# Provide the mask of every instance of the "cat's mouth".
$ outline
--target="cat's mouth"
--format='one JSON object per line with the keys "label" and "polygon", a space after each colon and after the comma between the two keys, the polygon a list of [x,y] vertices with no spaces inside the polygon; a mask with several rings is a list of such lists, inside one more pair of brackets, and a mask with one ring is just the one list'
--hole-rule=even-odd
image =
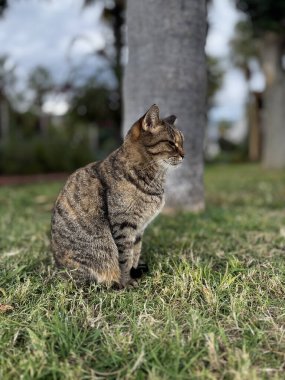
{"label": "cat's mouth", "polygon": [[179,162],[173,162],[169,163],[173,166],[177,166],[180,165],[182,161],[177,161]]}
{"label": "cat's mouth", "polygon": [[173,166],[177,166],[181,164],[183,160],[183,158],[181,157],[171,157],[167,160],[164,160],[167,164]]}

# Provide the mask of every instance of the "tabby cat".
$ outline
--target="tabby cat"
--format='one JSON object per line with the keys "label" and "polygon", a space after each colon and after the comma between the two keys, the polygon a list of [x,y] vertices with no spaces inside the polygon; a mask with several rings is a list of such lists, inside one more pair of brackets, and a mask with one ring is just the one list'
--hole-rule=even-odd
{"label": "tabby cat", "polygon": [[57,265],[68,270],[72,277],[78,280],[91,281],[108,285],[115,284],[121,288],[131,285],[136,285],[136,280],[130,277],[131,268],[137,268],[139,261],[143,234],[146,227],[160,212],[164,204],[164,187],[167,168],[180,164],[184,156],[183,145],[183,135],[174,125],[176,117],[172,115],[164,119],[159,119],[159,109],[157,105],[152,105],[150,109],[131,127],[122,145],[108,156],[105,160],[89,164],[79,169],[70,176],[56,201],[53,212],[51,227],[51,240],[54,257]]}

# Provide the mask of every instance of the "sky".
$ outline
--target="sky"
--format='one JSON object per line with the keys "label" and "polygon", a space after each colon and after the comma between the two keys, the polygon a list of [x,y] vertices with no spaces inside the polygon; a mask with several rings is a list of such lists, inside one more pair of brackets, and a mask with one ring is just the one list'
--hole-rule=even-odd
{"label": "sky", "polygon": [[208,12],[209,30],[206,43],[206,53],[221,60],[221,64],[225,71],[222,88],[216,96],[216,105],[211,111],[210,117],[215,121],[225,119],[237,121],[242,118],[247,94],[247,85],[242,72],[238,69],[234,68],[230,60],[230,42],[234,35],[235,24],[241,19],[241,15],[236,9],[232,0],[214,0]]}
{"label": "sky", "polygon": [[[17,65],[17,72],[20,78],[24,79],[32,69],[39,65],[44,65],[51,71],[55,80],[59,82],[65,79],[70,68],[81,70],[83,75],[94,69],[94,65],[98,64],[93,54],[94,50],[103,48],[107,31],[99,20],[101,9],[99,5],[82,9],[82,0],[12,0],[10,8],[0,22],[0,55],[9,54],[10,62]],[[210,26],[206,46],[206,52],[211,55],[220,58],[223,66],[226,71],[222,88],[216,96],[216,104],[210,113],[210,119],[215,122],[222,119],[237,121],[243,119],[244,105],[247,95],[247,85],[241,71],[232,67],[229,57],[230,50],[229,41],[233,36],[235,23],[242,17],[235,8],[233,0],[213,0],[213,4],[209,10],[208,18]],[[51,100],[46,109],[60,114],[66,112],[66,101],[57,99],[55,103]],[[257,86],[261,82],[257,80]]]}
{"label": "sky", "polygon": [[[10,6],[0,22],[0,54],[7,53],[17,65],[22,75],[24,75],[30,70],[39,65],[44,65],[51,69],[56,80],[62,79],[66,74],[68,66],[77,64],[96,48],[103,48],[105,44],[101,28],[99,23],[100,11],[100,6],[82,9],[82,1],[74,0],[10,0]],[[71,43],[76,37],[78,42]]]}

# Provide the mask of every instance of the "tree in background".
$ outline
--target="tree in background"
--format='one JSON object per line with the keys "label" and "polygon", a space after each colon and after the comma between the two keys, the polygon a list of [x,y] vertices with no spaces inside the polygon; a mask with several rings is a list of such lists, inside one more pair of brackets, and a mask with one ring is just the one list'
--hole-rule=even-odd
{"label": "tree in background", "polygon": [[[117,83],[116,89],[117,99],[117,109],[120,111],[122,107],[122,101],[121,97],[122,93],[122,82],[123,72],[122,57],[122,52],[124,47],[125,41],[125,29],[124,31],[125,23],[125,16],[126,0],[84,0],[84,6],[92,5],[97,2],[103,4],[103,9],[101,18],[104,23],[110,27],[112,34],[111,44],[104,49],[104,51],[98,52],[106,58],[115,76]],[[121,112],[119,112],[118,126],[120,129],[121,123]]]}
{"label": "tree in background", "polygon": [[89,127],[90,125],[90,144],[96,151],[97,157],[101,158],[119,145],[121,141],[120,128],[118,128],[120,120],[121,111],[118,107],[117,101],[118,103],[117,89],[112,89],[108,88],[102,84],[98,83],[96,76],[89,79],[88,83],[78,87],[74,87],[70,99],[70,108],[68,114],[69,124],[72,129],[72,124],[78,125],[84,123]]}
{"label": "tree in background", "polygon": [[38,65],[30,74],[28,80],[28,85],[33,94],[32,110],[38,118],[38,123],[37,128],[43,136],[45,134],[48,122],[47,117],[43,110],[43,106],[48,94],[55,88],[52,77],[49,71],[44,67]]}
{"label": "tree in background", "polygon": [[237,23],[235,29],[235,34],[231,42],[231,59],[235,66],[242,70],[248,85],[248,89],[249,95],[247,107],[248,135],[247,143],[248,157],[250,161],[260,161],[262,156],[262,140],[263,140],[261,111],[262,105],[262,92],[252,91],[250,84],[253,74],[251,65],[255,60],[255,63],[259,54],[258,47],[255,40],[250,20],[246,19],[247,20],[242,20]]}
{"label": "tree in background", "polygon": [[237,7],[241,10],[246,13],[250,22],[247,27],[254,38],[256,42],[257,52],[255,55],[260,61],[266,80],[266,88],[264,94],[263,127],[264,136],[262,160],[265,167],[273,168],[285,167],[285,121],[285,74],[283,58],[285,51],[285,4],[284,0],[237,0]]}
{"label": "tree in background", "polygon": [[0,0],[0,15],[1,17],[4,13],[4,12],[8,6],[8,0]]}
{"label": "tree in background", "polygon": [[206,66],[204,49],[206,34],[206,4],[204,0],[197,1],[193,0],[183,1],[171,0],[167,2],[167,7],[164,0],[130,0],[127,5],[127,16],[129,59],[124,76],[124,131],[126,132],[133,122],[148,109],[151,104],[155,103],[161,107],[161,117],[173,113],[178,116],[178,124],[185,136],[185,150],[186,154],[183,165],[174,172],[168,184],[168,207],[196,210],[204,208],[203,173],[203,145],[206,116]]}
{"label": "tree in background", "polygon": [[211,56],[207,55],[206,60],[207,58],[207,84],[208,82],[207,91],[207,103],[208,109],[210,109],[214,106],[215,102],[215,97],[217,93],[221,88],[223,83],[224,71],[222,67],[219,59]]}
{"label": "tree in background", "polygon": [[10,125],[10,120],[11,108],[9,96],[9,92],[14,85],[16,80],[15,71],[15,66],[9,65],[8,57],[4,56],[0,58],[0,139],[5,140],[8,138]]}

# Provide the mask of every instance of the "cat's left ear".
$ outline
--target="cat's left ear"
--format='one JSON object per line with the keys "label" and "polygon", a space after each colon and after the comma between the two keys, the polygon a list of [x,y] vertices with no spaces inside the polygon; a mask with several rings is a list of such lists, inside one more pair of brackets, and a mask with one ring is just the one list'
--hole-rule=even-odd
{"label": "cat's left ear", "polygon": [[154,130],[159,123],[159,107],[155,104],[154,103],[146,113],[143,118],[142,122],[142,126],[143,130],[151,132]]}
{"label": "cat's left ear", "polygon": [[165,118],[164,117],[164,121],[168,123],[169,124],[174,125],[177,119],[178,118],[174,115],[171,115],[169,116]]}

